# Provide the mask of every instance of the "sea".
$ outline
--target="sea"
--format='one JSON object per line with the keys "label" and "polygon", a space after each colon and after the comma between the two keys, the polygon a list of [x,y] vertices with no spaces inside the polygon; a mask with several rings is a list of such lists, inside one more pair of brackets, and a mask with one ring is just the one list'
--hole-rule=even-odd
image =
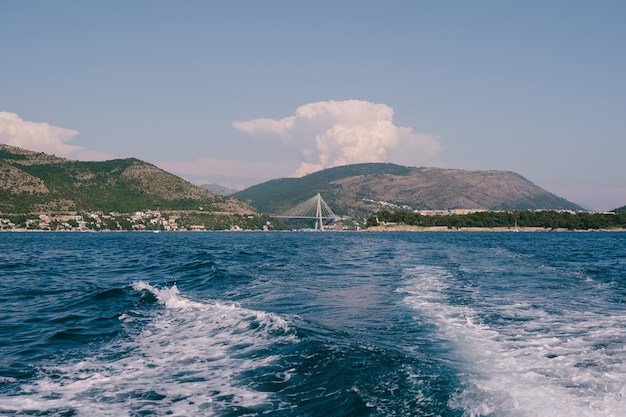
{"label": "sea", "polygon": [[624,416],[626,412],[626,233],[487,233],[245,232],[112,233],[0,232],[0,416],[568,416]]}

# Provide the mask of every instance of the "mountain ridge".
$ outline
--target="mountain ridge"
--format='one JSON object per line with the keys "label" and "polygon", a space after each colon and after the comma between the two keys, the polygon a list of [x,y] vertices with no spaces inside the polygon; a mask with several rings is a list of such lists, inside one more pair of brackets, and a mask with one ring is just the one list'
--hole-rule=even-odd
{"label": "mountain ridge", "polygon": [[584,210],[582,207],[539,187],[515,172],[492,170],[473,171],[430,167],[410,167],[389,163],[368,163],[347,165],[322,170],[300,178],[278,178],[251,187],[227,197],[194,185],[149,163],[133,158],[117,159],[98,162],[75,161],[43,153],[0,144],[0,213],[52,212],[90,210],[129,212],[147,209],[176,210],[203,210],[210,212],[249,214],[258,213],[276,215],[310,198],[319,192],[337,214],[361,221],[381,209],[430,210],[466,209],[471,210]]}
{"label": "mountain ridge", "polygon": [[224,186],[217,184],[210,183],[208,184],[202,184],[198,186],[202,188],[223,196],[229,196],[239,191],[239,190],[234,189]]}
{"label": "mountain ridge", "polygon": [[135,158],[116,159],[96,162],[86,161],[76,161],[27,150],[10,145],[0,144],[0,213],[52,212],[90,210],[129,212],[146,209],[177,210],[202,210],[227,213],[248,214],[256,213],[256,210],[234,198],[221,196],[192,184],[153,165]]}
{"label": "mountain ridge", "polygon": [[388,163],[367,163],[342,166],[319,171],[300,178],[280,178],[250,187],[232,195],[265,213],[275,215],[309,198],[319,192],[336,213],[355,218],[362,218],[387,206],[404,207],[413,210],[445,210],[458,209],[481,210],[583,210],[583,208],[538,186],[515,172],[492,170],[474,171],[428,167],[409,167]]}

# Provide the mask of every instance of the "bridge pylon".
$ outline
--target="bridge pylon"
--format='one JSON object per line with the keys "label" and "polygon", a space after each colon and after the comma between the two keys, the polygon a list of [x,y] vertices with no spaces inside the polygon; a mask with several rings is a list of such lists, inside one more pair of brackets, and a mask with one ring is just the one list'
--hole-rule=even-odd
{"label": "bridge pylon", "polygon": [[315,229],[323,230],[323,224],[324,220],[334,220],[338,218],[322,198],[320,193],[317,193],[317,195],[302,203],[301,203],[279,215],[273,217],[280,218],[305,219],[315,219]]}

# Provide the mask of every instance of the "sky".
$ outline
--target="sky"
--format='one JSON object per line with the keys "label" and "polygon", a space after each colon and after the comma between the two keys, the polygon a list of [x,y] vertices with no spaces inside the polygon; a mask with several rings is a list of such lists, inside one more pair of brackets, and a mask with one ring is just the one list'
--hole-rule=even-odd
{"label": "sky", "polygon": [[513,171],[555,194],[593,210],[608,210],[626,205],[626,4],[621,0],[481,1],[237,1],[0,1],[0,142],[78,160],[99,160],[136,157],[198,184],[214,183],[238,189],[280,177],[299,176],[333,166],[365,162],[390,162],[408,166],[433,166],[456,169]]}

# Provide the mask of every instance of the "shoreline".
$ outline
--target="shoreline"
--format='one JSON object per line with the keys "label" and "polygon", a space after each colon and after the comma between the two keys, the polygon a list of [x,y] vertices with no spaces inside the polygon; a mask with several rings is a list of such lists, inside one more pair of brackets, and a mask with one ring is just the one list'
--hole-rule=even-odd
{"label": "shoreline", "polygon": [[554,228],[536,227],[496,227],[492,228],[486,227],[472,227],[450,228],[446,226],[430,226],[392,225],[384,225],[380,226],[373,226],[361,231],[370,232],[439,232],[448,233],[471,232],[483,232],[514,233],[518,232],[531,233],[566,232],[626,232],[626,228],[600,229],[588,229],[584,230],[578,229]]}
{"label": "shoreline", "polygon": [[[450,228],[446,226],[431,226],[427,227],[421,226],[399,225],[387,225],[383,226],[376,226],[355,230],[324,230],[324,232],[335,233],[348,233],[352,232],[359,233],[363,232],[376,233],[395,233],[404,232],[427,233],[514,233],[518,232],[527,233],[564,233],[568,232],[573,233],[601,233],[626,232],[626,228],[598,229],[572,229],[560,228],[526,227],[511,228],[507,227],[472,227]],[[141,230],[56,230],[34,229],[0,229],[0,234],[5,233],[120,233],[142,233],[146,234],[175,233],[248,233],[252,232],[273,233],[309,233],[309,231],[293,230],[270,230],[252,229],[230,230],[221,229],[189,230],[169,230],[165,231]]]}

